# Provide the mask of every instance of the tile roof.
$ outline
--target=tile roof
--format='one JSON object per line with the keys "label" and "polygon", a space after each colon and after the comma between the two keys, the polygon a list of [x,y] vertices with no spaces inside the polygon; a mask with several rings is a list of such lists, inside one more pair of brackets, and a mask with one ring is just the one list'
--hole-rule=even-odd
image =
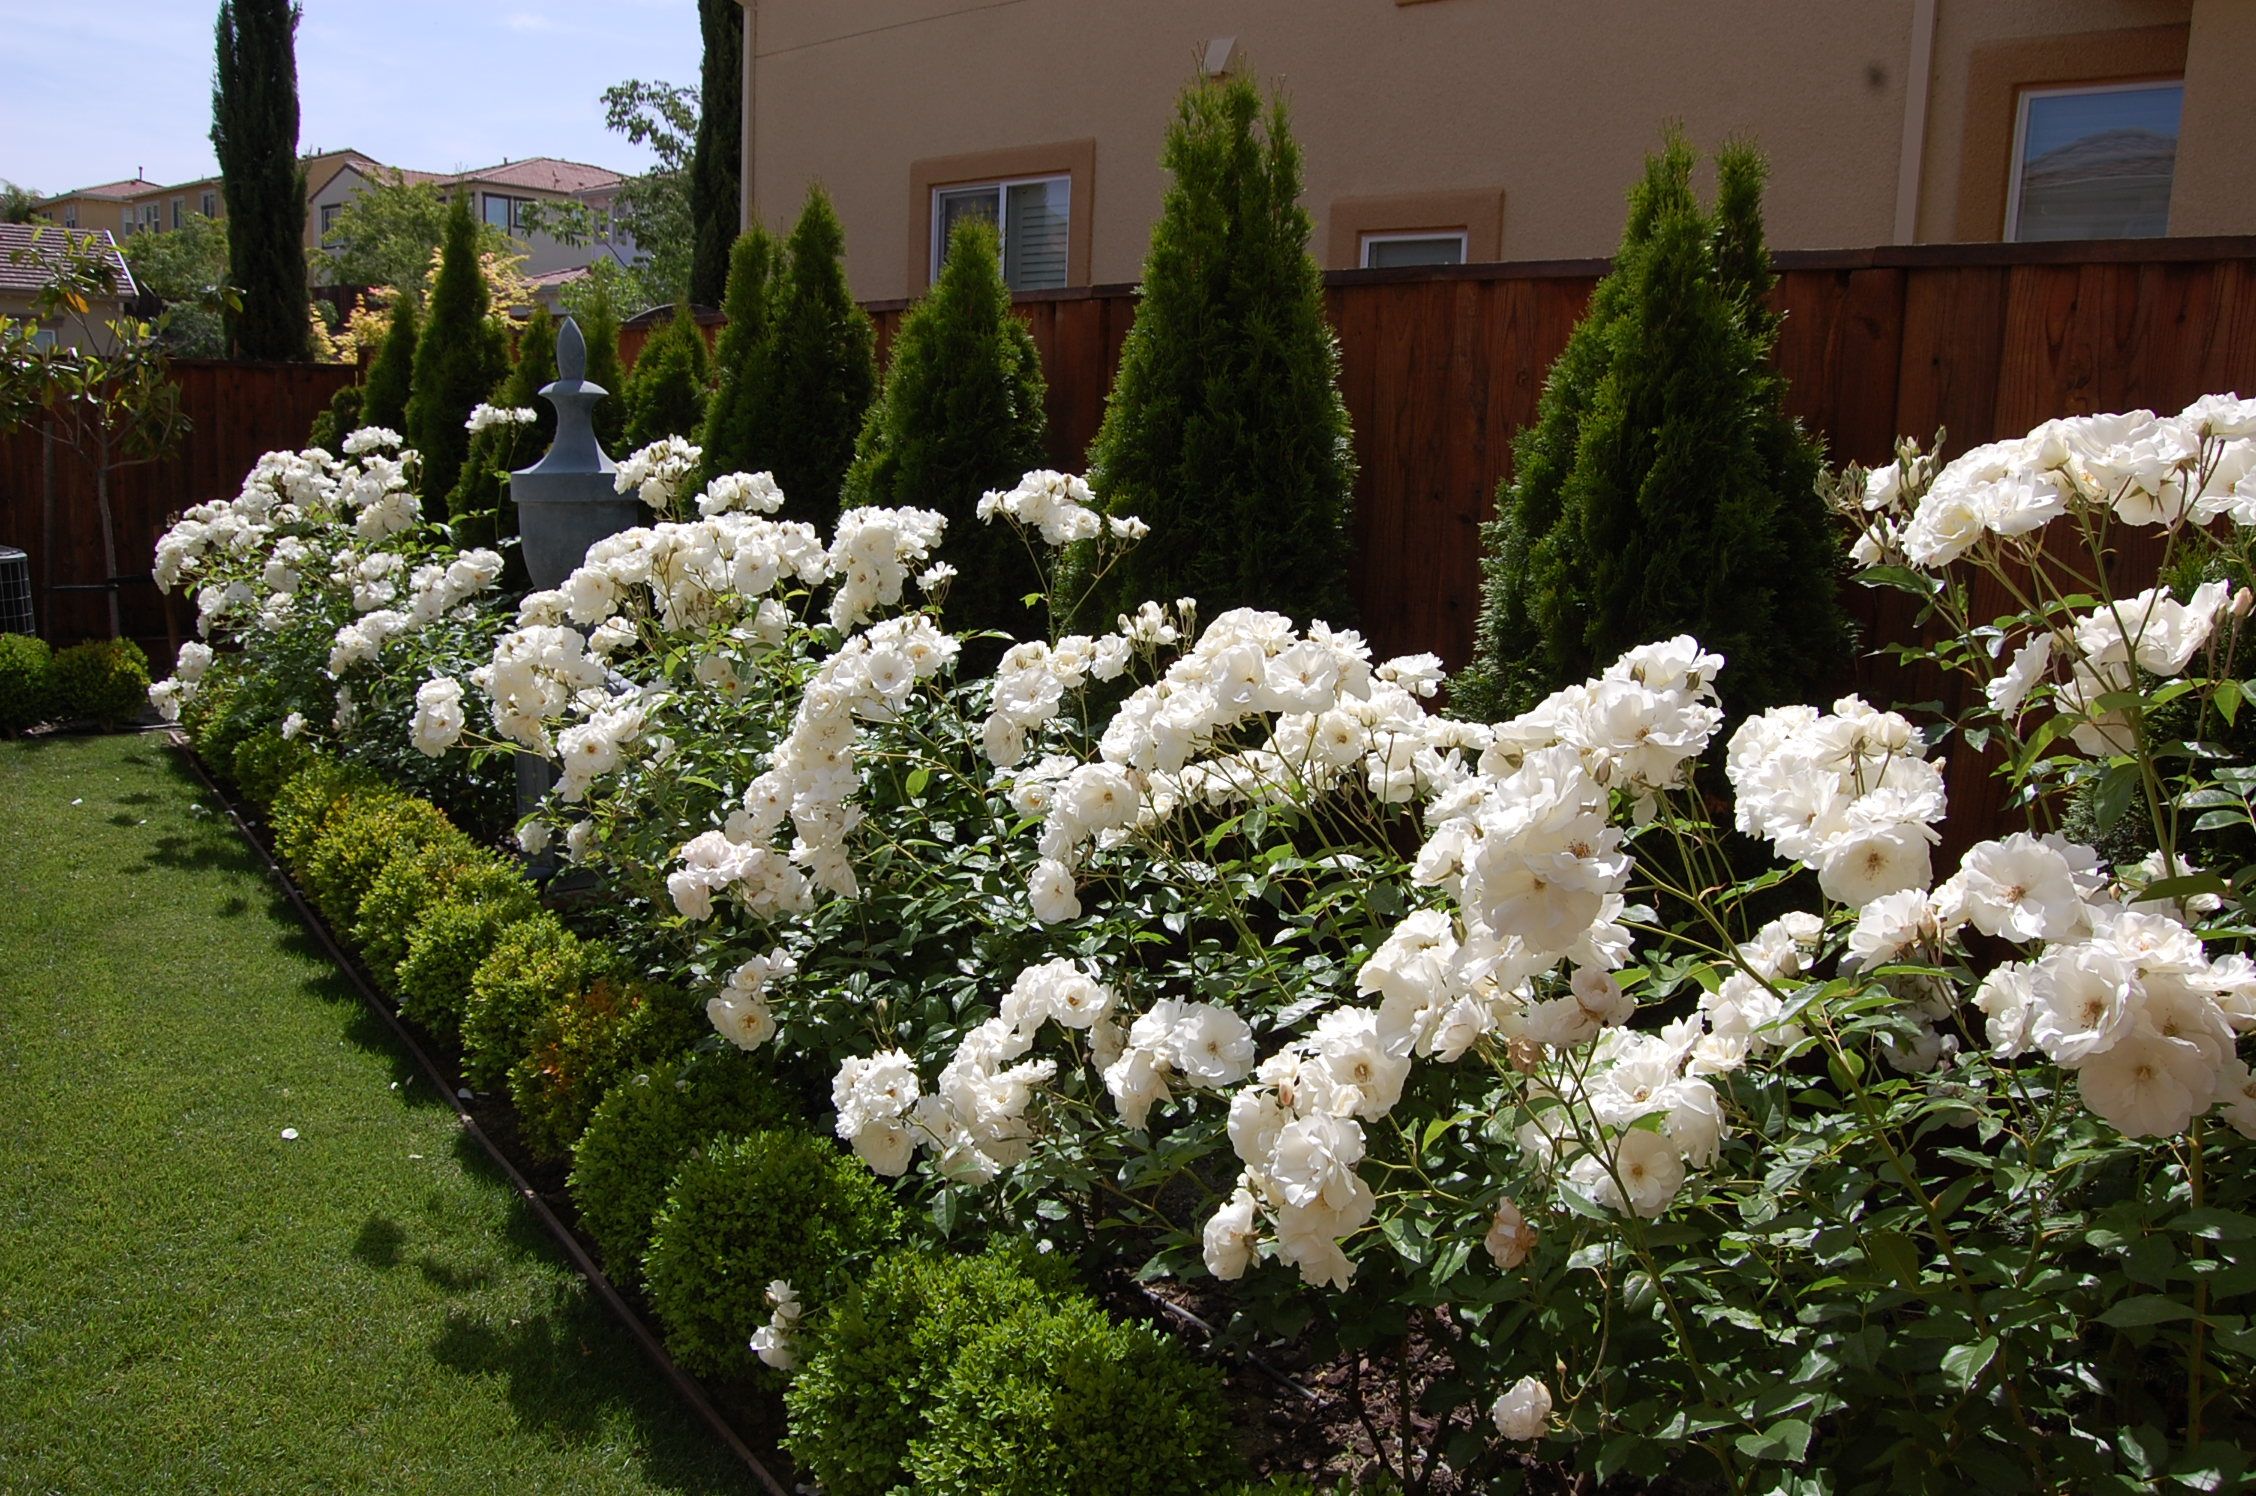
{"label": "tile roof", "polygon": [[161,184],[138,177],[92,186],[84,187],[56,195],[50,202],[76,196],[115,199],[131,198],[147,192],[162,190]]}
{"label": "tile roof", "polygon": [[131,273],[108,230],[73,230],[51,225],[0,224],[0,291],[23,294],[38,292],[48,281],[48,267],[59,255],[66,239],[96,239],[107,251],[114,293],[123,300],[138,294]]}
{"label": "tile roof", "polygon": [[486,183],[565,193],[589,192],[617,186],[624,180],[619,173],[597,166],[549,157],[535,157],[459,173],[442,180],[448,183]]}

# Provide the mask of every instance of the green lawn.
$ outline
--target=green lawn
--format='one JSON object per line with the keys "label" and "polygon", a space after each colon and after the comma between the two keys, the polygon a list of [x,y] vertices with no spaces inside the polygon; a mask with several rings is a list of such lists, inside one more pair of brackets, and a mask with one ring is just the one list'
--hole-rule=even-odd
{"label": "green lawn", "polygon": [[698,1492],[753,1489],[752,1482],[648,1367],[347,983],[328,965],[256,858],[162,739],[130,736],[0,744],[0,1492]]}

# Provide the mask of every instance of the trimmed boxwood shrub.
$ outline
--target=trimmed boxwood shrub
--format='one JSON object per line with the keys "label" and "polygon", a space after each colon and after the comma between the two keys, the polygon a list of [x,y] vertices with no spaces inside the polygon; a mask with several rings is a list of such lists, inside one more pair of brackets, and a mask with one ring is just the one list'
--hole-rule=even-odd
{"label": "trimmed boxwood shrub", "polygon": [[149,665],[145,654],[131,639],[89,640],[55,653],[52,664],[55,715],[64,720],[90,719],[107,729],[131,724],[148,710]]}
{"label": "trimmed boxwood shrub", "polygon": [[653,1226],[644,1279],[669,1347],[685,1367],[700,1373],[764,1372],[748,1348],[749,1337],[771,1318],[765,1292],[771,1280],[789,1281],[814,1313],[840,1297],[870,1257],[896,1239],[902,1222],[888,1192],[863,1164],[816,1136],[799,1130],[772,1130],[720,1143],[683,1165]]}
{"label": "trimmed boxwood shrub", "polygon": [[587,982],[600,968],[603,952],[576,937],[554,914],[542,911],[507,926],[473,974],[461,1026],[464,1076],[479,1090],[498,1089],[513,1064],[526,1053],[532,1029],[553,1002]]}
{"label": "trimmed boxwood shrub", "polygon": [[[283,784],[313,760],[317,751],[299,739],[284,739],[278,729],[267,728],[235,744],[229,760],[233,782],[241,796],[263,809],[273,804]],[[205,752],[200,741],[197,751]]]}
{"label": "trimmed boxwood shrub", "polygon": [[637,1067],[686,1051],[709,1026],[688,994],[670,986],[601,976],[553,1001],[530,1028],[525,1054],[509,1069],[508,1084],[526,1145],[538,1157],[553,1160],[569,1157],[596,1106],[615,1083]]}
{"label": "trimmed boxwood shrub", "polygon": [[1075,1298],[1060,1304],[1033,1302],[1019,1307],[964,1346],[926,1412],[926,1429],[909,1448],[907,1486],[925,1496],[1046,1496],[1065,1491],[1134,1491],[1147,1496],[1197,1496],[1229,1481],[1236,1463],[1219,1373],[1191,1362],[1176,1343],[1145,1326],[1113,1323],[1094,1303]]}
{"label": "trimmed boxwood shrub", "polygon": [[46,642],[32,635],[0,634],[0,734],[15,734],[49,719],[54,707],[53,654]]}
{"label": "trimmed boxwood shrub", "polygon": [[389,790],[358,795],[339,805],[314,838],[299,875],[318,912],[341,934],[350,936],[362,900],[389,860],[403,852],[462,836],[436,807],[423,800]]}
{"label": "trimmed boxwood shrub", "polygon": [[334,814],[347,802],[364,794],[395,794],[367,769],[318,753],[307,764],[283,783],[274,798],[269,815],[276,852],[286,867],[301,874],[314,843]]}
{"label": "trimmed boxwood shrub", "polygon": [[450,826],[448,833],[426,843],[404,846],[385,862],[361,899],[351,934],[355,945],[379,983],[389,992],[396,987],[396,968],[406,955],[409,936],[426,911],[448,895],[456,878],[473,867],[491,864],[494,859]]}
{"label": "trimmed boxwood shrub", "polygon": [[510,928],[541,912],[536,892],[515,868],[498,860],[469,868],[456,878],[444,899],[426,909],[407,934],[405,953],[393,972],[393,991],[402,1013],[445,1041],[459,1043],[476,973]]}
{"label": "trimmed boxwood shrub", "polygon": [[762,1065],[731,1048],[660,1060],[640,1073],[619,1078],[595,1108],[575,1148],[570,1187],[582,1227],[595,1242],[614,1279],[638,1281],[654,1220],[664,1204],[668,1187],[681,1165],[715,1138],[738,1136],[788,1123],[795,1108]]}
{"label": "trimmed boxwood shrub", "polygon": [[936,1255],[913,1248],[884,1257],[827,1317],[821,1319],[814,1350],[786,1390],[789,1452],[829,1496],[883,1496],[903,1485],[910,1447],[964,1346],[1025,1304],[1060,1304],[1073,1293],[1064,1265],[1021,1242],[999,1244],[980,1256]]}

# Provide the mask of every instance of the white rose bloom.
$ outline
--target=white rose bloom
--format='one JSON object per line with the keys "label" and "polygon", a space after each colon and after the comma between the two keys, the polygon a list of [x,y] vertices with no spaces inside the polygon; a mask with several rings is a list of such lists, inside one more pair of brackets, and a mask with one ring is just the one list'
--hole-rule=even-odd
{"label": "white rose bloom", "polygon": [[1519,1267],[1532,1252],[1538,1239],[1538,1232],[1526,1220],[1514,1201],[1507,1197],[1499,1202],[1489,1229],[1483,1240],[1484,1247],[1500,1270],[1510,1271]]}
{"label": "white rose bloom", "polygon": [[2008,1060],[2026,1052],[2031,1045],[2030,1026],[2038,968],[2032,964],[2007,961],[1993,970],[1980,984],[1971,1001],[1985,1016],[1987,1037],[1994,1057]]}
{"label": "white rose bloom", "polygon": [[1167,1034],[1164,1048],[1173,1069],[1194,1083],[1217,1087],[1234,1085],[1251,1072],[1256,1056],[1251,1027],[1236,1013],[1209,1003],[1185,1004]]}
{"label": "white rose bloom", "polygon": [[1934,892],[1938,916],[1947,930],[1969,922],[1986,934],[2025,943],[2036,940],[2059,941],[2073,938],[2085,924],[2085,901],[2068,860],[2060,850],[2024,832],[1969,848],[1958,871]]}
{"label": "white rose bloom", "polygon": [[2056,1063],[2073,1068],[2129,1037],[2137,1027],[2141,997],[2135,971],[2119,956],[2095,943],[2053,948],[2039,964],[2040,980],[2035,984],[2029,1036]]}
{"label": "white rose bloom", "polygon": [[715,1030],[737,1047],[747,1051],[756,1050],[774,1035],[777,1026],[765,999],[748,995],[739,997],[720,996],[707,1000],[706,1013]]}
{"label": "white rose bloom", "polygon": [[307,720],[302,713],[292,711],[284,720],[280,728],[280,735],[286,740],[293,740],[301,734],[307,724]]}
{"label": "white rose bloom", "polygon": [[1686,1177],[1685,1164],[1674,1143],[1660,1133],[1637,1128],[1622,1134],[1616,1144],[1611,1173],[1599,1155],[1585,1153],[1570,1167],[1569,1178],[1592,1200],[1607,1209],[1651,1219],[1663,1214],[1681,1189]]}
{"label": "white rose bloom", "polygon": [[1553,1406],[1552,1396],[1545,1384],[1531,1377],[1524,1377],[1497,1399],[1491,1410],[1491,1417],[1500,1434],[1507,1439],[1526,1442],[1541,1438],[1547,1428]]}
{"label": "white rose bloom", "polygon": [[1361,1182],[1352,1171],[1364,1156],[1365,1140],[1361,1127],[1349,1118],[1321,1114],[1288,1122],[1278,1133],[1269,1173],[1284,1203],[1304,1207],[1322,1204],[1333,1209],[1347,1208]]}
{"label": "white rose bloom", "polygon": [[438,758],[460,741],[465,727],[465,716],[462,705],[463,688],[460,682],[448,677],[439,677],[426,682],[418,689],[411,731],[413,746],[427,756]]}
{"label": "white rose bloom", "polygon": [[1036,919],[1046,925],[1078,918],[1082,912],[1071,871],[1061,861],[1043,858],[1030,878],[1029,896]]}
{"label": "white rose bloom", "polygon": [[2008,720],[2016,718],[2029,692],[2048,670],[2052,649],[2052,635],[2041,632],[2019,648],[2003,674],[1984,685],[1985,696],[1992,710]]}
{"label": "white rose bloom", "polygon": [[2133,1034],[2086,1061],[2078,1071],[2078,1091],[2087,1108],[2129,1137],[2165,1137],[2183,1132],[2196,1114],[2208,1109],[2216,1098],[2219,1068],[2197,1045],[2142,1032]]}
{"label": "white rose bloom", "polygon": [[1258,1207],[1241,1174],[1240,1184],[1230,1198],[1207,1222],[1203,1232],[1203,1255],[1206,1267],[1215,1278],[1226,1281],[1240,1278],[1247,1269],[1259,1240]]}

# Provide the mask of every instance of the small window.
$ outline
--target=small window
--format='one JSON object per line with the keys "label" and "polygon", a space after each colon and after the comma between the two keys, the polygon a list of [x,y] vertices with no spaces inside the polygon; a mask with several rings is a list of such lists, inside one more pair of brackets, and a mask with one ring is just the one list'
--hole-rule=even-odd
{"label": "small window", "polygon": [[2167,233],[2170,195],[2183,99],[2182,82],[2027,89],[2020,94],[2005,238],[2021,242],[2074,239],[2160,236]]}
{"label": "small window", "polygon": [[215,193],[207,191],[202,194],[200,210],[203,216],[210,218],[216,217],[216,210],[217,206]]}
{"label": "small window", "polygon": [[320,209],[320,234],[324,240],[329,236],[341,211],[343,204],[323,204]]}
{"label": "small window", "polygon": [[78,227],[78,211],[75,204],[68,204],[63,211],[63,224],[66,229],[74,229]]}
{"label": "small window", "polygon": [[1016,291],[1061,288],[1067,284],[1070,216],[1070,177],[1058,176],[936,188],[933,195],[931,263],[933,279],[937,280],[954,226],[968,218],[980,218],[998,225],[1001,241],[1003,278]]}
{"label": "small window", "polygon": [[512,236],[522,237],[523,211],[529,201],[496,194],[483,194],[482,199],[482,215],[486,223]]}
{"label": "small window", "polygon": [[1466,262],[1468,234],[1462,230],[1446,231],[1382,232],[1361,234],[1360,264],[1362,268],[1373,269],[1462,264]]}
{"label": "small window", "polygon": [[183,226],[185,215],[185,198],[176,198],[171,201],[170,208],[170,228],[177,230]]}

